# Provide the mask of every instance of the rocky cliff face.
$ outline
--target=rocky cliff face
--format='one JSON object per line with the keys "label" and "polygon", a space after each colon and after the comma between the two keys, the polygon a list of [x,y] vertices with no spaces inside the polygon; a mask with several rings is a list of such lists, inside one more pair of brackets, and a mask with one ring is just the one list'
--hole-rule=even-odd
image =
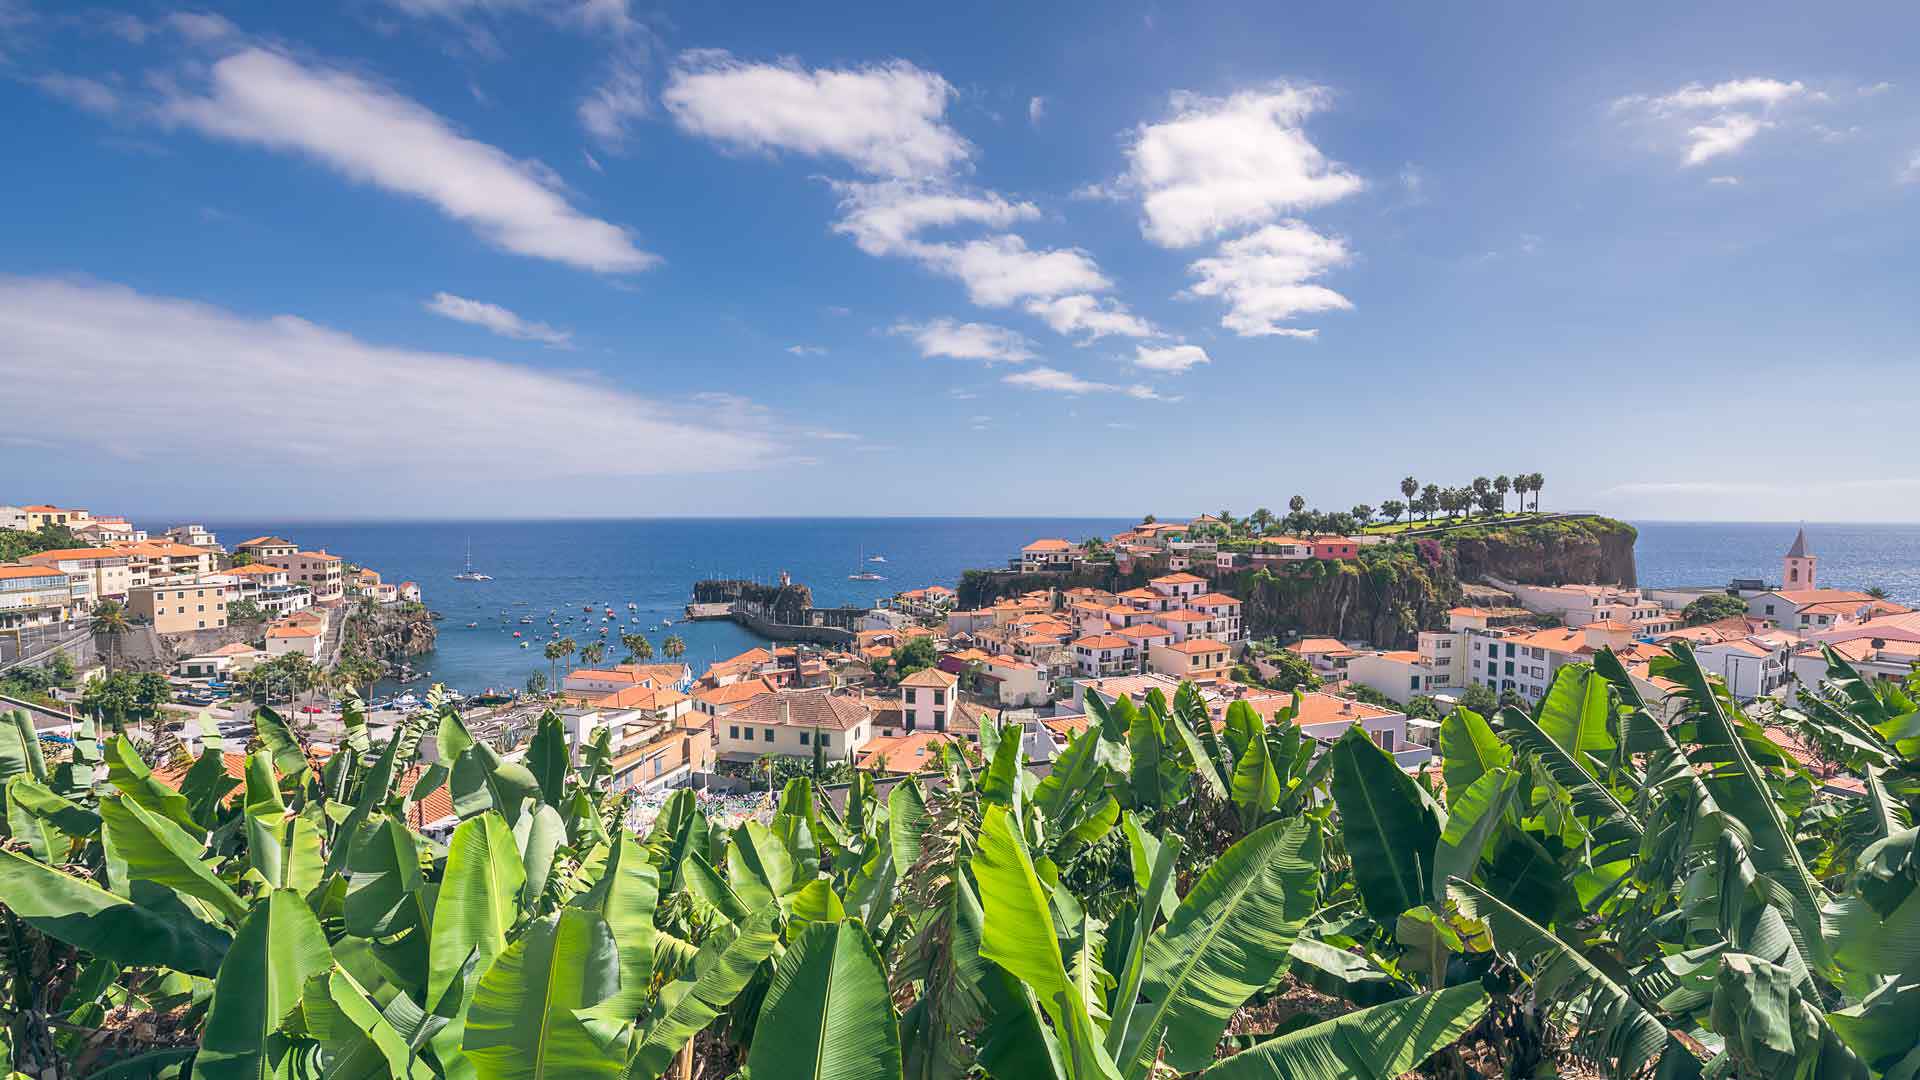
{"label": "rocky cliff face", "polygon": [[811,589],[804,585],[769,586],[741,579],[709,579],[696,582],[693,587],[693,600],[699,603],[717,603],[743,601],[764,617],[776,623],[805,624],[812,606]]}
{"label": "rocky cliff face", "polygon": [[1459,579],[1477,582],[1489,576],[1524,584],[1568,583],[1634,585],[1638,583],[1634,553],[1637,531],[1629,524],[1605,518],[1588,518],[1503,529],[1476,530],[1452,540]]}

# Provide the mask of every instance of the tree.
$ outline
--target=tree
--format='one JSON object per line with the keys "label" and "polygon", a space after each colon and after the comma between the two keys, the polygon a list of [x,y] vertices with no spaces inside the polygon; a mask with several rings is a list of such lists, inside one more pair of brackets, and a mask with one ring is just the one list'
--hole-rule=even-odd
{"label": "tree", "polygon": [[65,648],[55,650],[48,660],[46,667],[51,683],[60,686],[71,686],[77,674],[75,662]]}
{"label": "tree", "polygon": [[1504,515],[1505,511],[1505,498],[1512,486],[1512,480],[1507,474],[1500,474],[1493,479],[1493,489],[1499,496],[1499,512]]}
{"label": "tree", "polygon": [[1364,528],[1371,520],[1375,513],[1374,508],[1366,504],[1356,504],[1351,511],[1351,515],[1360,527]]}
{"label": "tree", "polygon": [[528,696],[543,696],[548,689],[548,680],[546,674],[535,671],[529,673],[523,687]]}
{"label": "tree", "polygon": [[235,568],[248,566],[256,564],[259,560],[254,554],[246,552],[235,553],[231,558],[229,565]]}
{"label": "tree", "polygon": [[911,638],[896,648],[891,658],[897,677],[903,678],[917,671],[933,667],[939,658],[933,637],[922,635]]}
{"label": "tree", "polygon": [[670,660],[677,660],[685,655],[687,648],[685,641],[677,635],[670,635],[663,641],[662,648],[664,656]]}
{"label": "tree", "polygon": [[1153,514],[1148,514],[1143,516],[1142,523],[1144,525],[1149,525],[1157,523],[1157,517]]}
{"label": "tree", "polygon": [[1539,472],[1535,472],[1530,475],[1528,488],[1533,495],[1533,509],[1534,513],[1539,513],[1539,494],[1544,484],[1544,475]]}
{"label": "tree", "polygon": [[228,603],[227,614],[229,625],[248,625],[257,624],[266,620],[268,615],[254,600],[242,599]]}
{"label": "tree", "polygon": [[1421,509],[1427,520],[1431,521],[1433,514],[1442,508],[1441,496],[1442,490],[1438,485],[1426,484],[1420,494]]}
{"label": "tree", "polygon": [[604,659],[607,649],[606,643],[602,641],[592,641],[579,649],[581,665],[591,668],[597,665]]}
{"label": "tree", "polygon": [[561,656],[568,670],[572,670],[572,658],[578,651],[579,646],[571,636],[565,636],[560,639],[559,643],[561,647]]}
{"label": "tree", "polygon": [[126,608],[118,601],[105,599],[94,606],[91,622],[92,634],[97,638],[105,638],[108,645],[106,667],[109,673],[115,671],[121,637],[131,630],[131,622]]}
{"label": "tree", "polygon": [[1416,499],[1421,487],[1414,476],[1408,475],[1400,482],[1399,489],[1404,499],[1410,503]]}
{"label": "tree", "polygon": [[1864,590],[1866,595],[1872,599],[1883,600],[1888,598],[1888,594],[1884,588],[1877,586],[1871,586]]}
{"label": "tree", "polygon": [[358,693],[363,700],[371,699],[373,686],[386,674],[388,666],[385,662],[374,657],[355,652],[346,654],[336,663],[333,674],[341,685]]}
{"label": "tree", "polygon": [[1270,530],[1274,523],[1274,515],[1270,510],[1264,507],[1258,507],[1248,518],[1254,536],[1263,536]]}
{"label": "tree", "polygon": [[1685,625],[1689,627],[1704,625],[1728,618],[1745,616],[1748,610],[1746,602],[1737,596],[1725,593],[1714,593],[1699,597],[1688,603],[1682,611],[1682,618]]}
{"label": "tree", "polygon": [[558,663],[570,650],[563,649],[561,639],[551,639],[543,646],[543,654],[550,664],[548,681],[550,685],[558,685]]}
{"label": "tree", "polygon": [[1390,523],[1397,523],[1399,519],[1407,510],[1406,504],[1400,500],[1390,499],[1383,502],[1380,507],[1381,514],[1387,518]]}
{"label": "tree", "polygon": [[1484,506],[1493,490],[1493,483],[1488,477],[1480,476],[1471,480],[1469,500],[1467,506],[1469,510],[1474,504]]}
{"label": "tree", "polygon": [[1303,495],[1295,494],[1289,498],[1288,504],[1290,511],[1297,514],[1303,511],[1307,507],[1307,502]]}
{"label": "tree", "polygon": [[1464,688],[1457,698],[1459,706],[1484,716],[1491,716],[1498,710],[1499,704],[1497,696],[1491,688],[1479,683],[1473,683]]}
{"label": "tree", "polygon": [[1264,684],[1270,688],[1284,692],[1298,690],[1305,692],[1316,690],[1322,685],[1322,680],[1309,661],[1291,650],[1281,649],[1265,653],[1260,658],[1266,668],[1274,669],[1270,675],[1263,670]]}
{"label": "tree", "polygon": [[654,649],[650,640],[640,633],[628,633],[622,632],[620,636],[622,644],[627,650],[626,663],[644,663],[650,661],[654,654]]}
{"label": "tree", "polygon": [[1504,500],[1497,492],[1490,491],[1480,494],[1477,498],[1479,508],[1484,515],[1490,516],[1504,512]]}

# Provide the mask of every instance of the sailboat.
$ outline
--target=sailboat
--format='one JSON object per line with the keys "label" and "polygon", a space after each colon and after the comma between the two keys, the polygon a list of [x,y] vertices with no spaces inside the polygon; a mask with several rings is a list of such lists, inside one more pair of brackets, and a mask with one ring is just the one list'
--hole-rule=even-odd
{"label": "sailboat", "polygon": [[[871,570],[856,569],[856,571],[848,575],[848,580],[865,581],[876,581],[885,580],[883,575]],[[861,564],[866,564],[867,560],[862,549],[861,556]]]}
{"label": "sailboat", "polygon": [[455,580],[474,582],[489,581],[493,580],[491,576],[476,570],[473,566],[471,559],[471,542],[469,537],[463,571],[453,576]]}

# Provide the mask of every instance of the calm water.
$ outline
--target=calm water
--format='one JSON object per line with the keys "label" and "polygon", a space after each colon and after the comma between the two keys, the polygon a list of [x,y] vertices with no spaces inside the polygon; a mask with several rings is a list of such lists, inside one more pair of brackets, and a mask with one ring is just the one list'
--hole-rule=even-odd
{"label": "calm water", "polygon": [[[203,523],[229,547],[254,535],[275,534],[374,568],[390,581],[416,580],[429,607],[443,614],[436,651],[414,661],[435,680],[464,691],[521,686],[530,672],[548,670],[540,651],[549,611],[558,611],[564,633],[585,645],[606,625],[609,662],[623,657],[618,632],[645,632],[669,617],[676,623],[649,634],[656,647],[671,632],[688,643],[686,659],[696,670],[763,641],[729,621],[681,622],[693,581],[710,577],[741,577],[772,582],[783,569],[813,590],[816,604],[866,603],[901,590],[932,584],[954,585],[965,568],[999,566],[1036,536],[1105,537],[1134,523],[1117,519],[861,519],[690,519],[404,523],[251,521]],[[471,539],[474,567],[495,577],[492,582],[454,582]],[[857,568],[885,574],[886,581],[848,581]],[[517,629],[536,642],[523,650],[510,634]],[[618,626],[599,620],[604,607],[615,609]],[[534,626],[517,623],[524,614],[534,615]],[[584,605],[593,605],[596,614],[587,622]],[[861,561],[878,554],[885,563]]]}
{"label": "calm water", "polygon": [[[1035,536],[1107,536],[1133,523],[1122,519],[906,519],[696,519],[520,522],[306,523],[267,520],[207,523],[227,545],[268,532],[372,566],[389,579],[418,581],[430,607],[445,614],[436,651],[415,662],[438,680],[465,691],[521,685],[531,671],[548,669],[537,642],[523,651],[510,631],[545,635],[547,611],[559,611],[565,633],[586,644],[606,624],[609,659],[620,659],[619,630],[644,631],[670,617],[677,622],[650,635],[657,646],[668,633],[680,633],[695,669],[761,642],[731,622],[680,623],[693,580],[719,576],[773,580],[783,569],[813,589],[817,604],[867,602],[902,589],[934,584],[954,585],[966,568],[998,566]],[[1641,584],[1722,584],[1734,577],[1777,578],[1781,556],[1794,538],[1791,525],[1641,522],[1637,558]],[[1822,584],[1857,587],[1879,585],[1895,598],[1920,607],[1920,526],[1808,525],[1809,542],[1820,561]],[[475,566],[496,578],[489,583],[454,582],[470,538]],[[585,620],[582,606],[614,607],[620,625]],[[847,573],[868,567],[885,575],[885,582],[849,582]],[[531,627],[517,624],[523,613],[537,618]],[[870,555],[884,555],[885,563],[861,563]]]}

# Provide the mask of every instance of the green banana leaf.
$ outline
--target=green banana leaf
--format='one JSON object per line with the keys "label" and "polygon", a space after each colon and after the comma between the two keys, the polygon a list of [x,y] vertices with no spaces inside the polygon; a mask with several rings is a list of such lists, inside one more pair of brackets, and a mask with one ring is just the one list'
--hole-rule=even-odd
{"label": "green banana leaf", "polygon": [[769,904],[735,926],[724,924],[703,941],[688,974],[664,986],[641,1026],[643,1033],[624,1074],[625,1080],[656,1080],[670,1066],[674,1054],[724,1010],[741,992],[778,945],[775,927],[777,909]]}
{"label": "green banana leaf", "polygon": [[1342,835],[1353,866],[1353,876],[1368,914],[1383,925],[1393,925],[1403,911],[1425,903],[1436,847],[1444,826],[1443,815],[1430,796],[1401,769],[1391,756],[1379,748],[1359,725],[1353,725],[1329,750],[1332,774],[1331,791],[1340,815]]}
{"label": "green banana leaf", "polygon": [[[1166,1060],[1181,1072],[1196,1071],[1208,1062],[1232,1014],[1273,979],[1274,972],[1283,966],[1303,924],[1315,911],[1322,852],[1318,823],[1304,817],[1267,824],[1233,845],[1210,866],[1147,945],[1140,991],[1146,1002],[1131,1019],[1128,1042],[1117,1059],[1133,1077],[1145,1076],[1164,1039]],[[1129,1000],[1116,1007],[1133,1008]]]}
{"label": "green banana leaf", "polygon": [[324,932],[301,896],[282,888],[257,901],[242,922],[215,982],[193,1069],[194,1080],[253,1080],[282,1073],[295,1041],[281,1028],[300,1003],[308,979],[331,968],[332,960]]}
{"label": "green banana leaf", "polygon": [[237,923],[247,914],[248,906],[202,859],[205,850],[202,841],[182,830],[177,824],[142,807],[139,803],[123,796],[103,798],[98,806],[103,820],[102,838],[110,866],[124,867],[129,887],[136,879],[153,882],[211,903],[230,920]]}
{"label": "green banana leaf", "polygon": [[1366,1008],[1281,1035],[1217,1063],[1200,1075],[1207,1080],[1392,1080],[1458,1040],[1480,1019],[1487,1007],[1486,991],[1476,982]]}
{"label": "green banana leaf", "polygon": [[123,966],[159,966],[203,976],[214,976],[231,943],[228,935],[204,921],[150,909],[16,853],[0,849],[0,903],[40,932]]}
{"label": "green banana leaf", "polygon": [[902,1074],[898,1028],[881,959],[860,924],[852,922],[816,922],[790,947],[775,968],[769,992],[761,1008],[747,1065],[755,1080],[897,1080]]}
{"label": "green banana leaf", "polygon": [[467,1014],[461,1048],[481,1080],[542,1080],[619,1076],[622,1062],[617,1054],[601,1048],[577,1014],[591,1008],[619,989],[619,959],[616,943],[604,917],[597,911],[569,906],[533,923],[521,937],[496,956],[480,978]]}

